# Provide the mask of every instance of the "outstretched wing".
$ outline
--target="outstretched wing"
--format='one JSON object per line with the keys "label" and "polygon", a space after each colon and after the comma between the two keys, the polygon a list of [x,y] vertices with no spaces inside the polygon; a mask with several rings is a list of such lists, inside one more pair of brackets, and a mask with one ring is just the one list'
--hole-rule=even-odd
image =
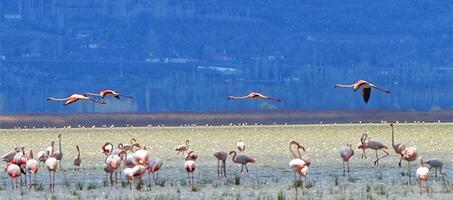
{"label": "outstretched wing", "polygon": [[367,103],[369,101],[371,93],[371,88],[362,88],[363,98],[364,102]]}

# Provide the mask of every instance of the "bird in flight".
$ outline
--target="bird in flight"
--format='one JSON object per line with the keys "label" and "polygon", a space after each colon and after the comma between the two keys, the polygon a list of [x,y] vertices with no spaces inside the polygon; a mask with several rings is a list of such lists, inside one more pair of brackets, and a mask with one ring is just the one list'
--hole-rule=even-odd
{"label": "bird in flight", "polygon": [[371,93],[371,89],[373,88],[377,90],[388,94],[390,91],[379,87],[371,83],[364,80],[360,80],[350,85],[337,84],[336,83],[335,88],[353,88],[354,91],[356,91],[361,87],[362,89],[363,99],[366,104],[369,101]]}
{"label": "bird in flight", "polygon": [[85,96],[83,95],[78,94],[74,94],[66,98],[57,98],[49,97],[48,96],[47,101],[65,101],[64,107],[65,106],[71,104],[80,100],[87,100],[91,101],[95,103],[101,104],[105,104],[105,102],[96,100]]}
{"label": "bird in flight", "polygon": [[107,96],[112,96],[118,99],[120,99],[120,95],[122,97],[130,98],[134,98],[131,96],[123,95],[115,91],[108,89],[104,89],[106,90],[102,90],[98,93],[100,94],[90,93],[85,93],[84,96],[100,96],[101,98],[105,98]]}
{"label": "bird in flight", "polygon": [[275,98],[270,96],[266,96],[262,94],[255,92],[251,92],[251,93],[245,96],[228,96],[227,98],[228,100],[245,99],[263,99],[270,100],[278,102],[281,102],[281,99]]}

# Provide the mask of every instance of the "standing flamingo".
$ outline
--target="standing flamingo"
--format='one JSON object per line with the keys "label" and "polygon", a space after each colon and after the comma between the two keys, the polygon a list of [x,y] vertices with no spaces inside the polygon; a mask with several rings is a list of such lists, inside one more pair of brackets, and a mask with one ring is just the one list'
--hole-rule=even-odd
{"label": "standing flamingo", "polygon": [[9,163],[10,162],[13,160],[15,155],[20,152],[19,146],[18,148],[17,146],[14,150],[7,153],[2,156],[2,161]]}
{"label": "standing flamingo", "polygon": [[408,170],[409,182],[411,177],[410,162],[411,162],[417,159],[417,151],[415,147],[409,147],[405,149],[404,149],[402,153],[402,155],[403,159],[407,161],[408,165]]}
{"label": "standing flamingo", "polygon": [[252,92],[245,96],[228,96],[227,99],[229,100],[246,99],[261,99],[270,100],[278,102],[281,102],[281,99],[275,98],[270,96],[266,96],[262,94],[256,92]]}
{"label": "standing flamingo", "polygon": [[213,156],[217,158],[218,163],[217,164],[217,173],[219,178],[224,177],[226,177],[226,160],[228,156],[228,153],[223,151],[215,151],[213,154]]}
{"label": "standing flamingo", "polygon": [[[376,140],[366,138],[368,137],[367,134],[363,134],[362,136],[360,146],[359,144],[358,149],[362,149],[364,154],[366,149],[371,149],[375,150],[376,154],[376,160],[374,161],[374,165],[378,166],[379,164],[379,160],[383,158],[388,156],[390,154],[384,149],[388,149],[388,147],[382,143]],[[378,156],[378,150],[380,150],[387,154],[381,157]],[[363,158],[363,155],[362,156]],[[366,159],[366,156],[365,157]]]}
{"label": "standing flamingo", "polygon": [[246,172],[248,172],[247,164],[250,163],[256,163],[256,159],[250,157],[245,155],[237,155],[236,151],[232,151],[228,154],[231,155],[232,155],[232,161],[235,163],[241,164],[241,172],[240,170],[241,174],[245,165]]}
{"label": "standing flamingo", "polygon": [[401,143],[396,143],[394,137],[394,126],[395,125],[391,124],[390,125],[392,129],[392,146],[395,152],[396,153],[400,155],[399,167],[400,166],[401,168],[401,163],[403,159],[403,155],[402,153],[405,148],[405,145]]}
{"label": "standing flamingo", "polygon": [[38,172],[39,166],[39,162],[33,158],[33,150],[31,149],[29,149],[28,159],[26,163],[26,167],[27,171],[29,174],[29,178],[30,188],[32,184],[32,179],[31,174],[33,174],[35,178],[34,178],[36,182],[36,173]]}
{"label": "standing flamingo", "polygon": [[[51,144],[51,150],[48,158],[45,163],[47,168],[49,172],[49,188],[51,191],[55,191],[55,174],[57,170],[58,166],[58,162],[56,158],[55,159],[54,145],[54,141],[52,141]],[[52,176],[52,172],[53,174],[53,179]]]}
{"label": "standing flamingo", "polygon": [[416,174],[419,180],[420,192],[421,195],[422,193],[422,187],[421,182],[424,181],[426,182],[426,190],[429,195],[429,188],[428,184],[429,176],[429,170],[428,168],[424,166],[424,163],[422,157],[419,157],[420,163],[421,164],[418,168],[416,172]]}
{"label": "standing flamingo", "polygon": [[188,175],[189,185],[193,185],[194,181],[193,182],[194,177],[193,176],[193,172],[195,171],[196,167],[195,161],[191,155],[193,152],[194,151],[190,151],[187,155],[185,165],[184,163],[184,167]]}
{"label": "standing flamingo", "polygon": [[371,93],[371,90],[372,88],[377,89],[377,90],[388,94],[391,91],[384,89],[380,88],[375,85],[364,80],[360,80],[351,85],[336,84],[335,87],[336,88],[353,88],[354,91],[356,91],[361,87],[362,87],[362,91],[363,97],[364,102],[366,103],[369,101]]}
{"label": "standing flamingo", "polygon": [[350,170],[349,166],[349,162],[350,158],[354,155],[354,150],[352,148],[352,144],[346,144],[348,145],[341,148],[339,153],[343,160],[343,175],[345,175],[345,161],[347,164],[347,171],[349,175]]}
{"label": "standing flamingo", "polygon": [[59,145],[59,149],[58,151],[54,151],[55,155],[55,158],[59,161],[59,165],[60,169],[63,169],[62,163],[61,163],[63,156],[62,150],[61,139],[61,134],[58,135]]}
{"label": "standing flamingo", "polygon": [[239,151],[240,153],[241,151],[241,153],[245,151],[245,143],[241,140],[238,141],[240,142],[237,142],[236,146]]}
{"label": "standing flamingo", "polygon": [[48,96],[47,101],[65,101],[64,107],[65,106],[71,104],[75,102],[83,100],[87,100],[91,101],[95,103],[101,104],[105,104],[105,102],[96,100],[79,94],[74,94],[66,98],[57,98],[49,97]]}
{"label": "standing flamingo", "polygon": [[425,163],[430,166],[429,169],[430,171],[432,167],[433,168],[435,169],[435,176],[437,179],[437,173],[438,169],[441,175],[445,175],[446,177],[446,174],[442,172],[443,164],[443,162],[439,159],[433,158],[435,159],[430,159],[424,162]]}
{"label": "standing flamingo", "polygon": [[48,154],[46,151],[39,151],[37,155],[38,160],[40,165],[43,166],[49,155]]}
{"label": "standing flamingo", "polygon": [[177,146],[175,149],[175,151],[179,152],[177,154],[178,156],[181,151],[183,155],[185,154],[183,153],[189,149],[188,143],[189,145],[189,141],[188,138],[185,142],[185,144]]}
{"label": "standing flamingo", "polygon": [[[291,140],[289,143],[289,151],[293,154],[293,158],[289,163],[290,168],[293,170],[294,174],[295,181],[297,181],[297,175],[299,175],[299,181],[301,180],[301,176],[307,177],[306,176],[308,173],[309,159],[305,158],[308,162],[307,163],[304,159],[303,160],[300,151],[301,148],[305,153],[305,149],[303,145],[299,142],[295,140]],[[295,150],[291,147],[295,146]],[[296,153],[295,151],[297,151],[297,155]]]}
{"label": "standing flamingo", "polygon": [[19,166],[13,163],[8,163],[5,170],[9,176],[11,180],[12,185],[12,189],[14,189],[16,185],[16,189],[17,188],[17,184],[16,179],[19,177],[21,177],[21,170]]}
{"label": "standing flamingo", "polygon": [[120,95],[122,97],[130,98],[134,98],[131,96],[123,95],[115,91],[108,89],[104,89],[106,90],[102,90],[98,93],[100,94],[88,93],[84,93],[84,96],[99,96],[103,98],[105,98],[107,96],[112,96],[118,99],[120,99]]}
{"label": "standing flamingo", "polygon": [[[148,164],[148,178],[150,182],[150,173],[154,174],[153,175],[153,180],[157,180],[159,176],[158,175],[159,171],[163,164],[162,160],[158,158],[154,158],[156,159],[149,159]],[[156,178],[155,176],[156,174]]]}
{"label": "standing flamingo", "polygon": [[78,170],[81,164],[80,151],[80,149],[78,145],[77,146],[76,144],[77,153],[78,151],[76,158],[74,160],[73,164]]}

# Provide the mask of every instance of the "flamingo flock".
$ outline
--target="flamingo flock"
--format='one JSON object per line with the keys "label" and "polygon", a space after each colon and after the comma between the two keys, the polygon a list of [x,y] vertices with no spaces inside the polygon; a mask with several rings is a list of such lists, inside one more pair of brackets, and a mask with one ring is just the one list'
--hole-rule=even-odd
{"label": "flamingo flock", "polygon": [[[143,183],[143,177],[148,172],[148,182],[159,180],[159,172],[163,166],[163,161],[159,158],[152,156],[152,152],[148,150],[145,145],[141,145],[135,138],[131,138],[130,142],[125,144],[120,143],[116,146],[109,142],[105,142],[100,148],[105,157],[103,165],[103,168],[106,173],[106,182],[112,186],[117,185],[119,173],[127,183],[130,189],[132,189],[132,182],[137,190],[141,190]],[[2,156],[2,161],[6,162],[6,166],[5,171],[11,179],[12,190],[22,186],[23,180],[30,188],[37,183],[36,176],[41,166],[47,168],[49,176],[49,191],[55,191],[55,179],[58,170],[63,170],[62,163],[63,158],[62,147],[62,135],[58,134],[58,151],[55,147],[55,141],[52,140],[49,147],[44,151],[39,151],[38,156],[34,157],[33,149],[30,148],[26,154],[24,146],[17,147]],[[392,146],[396,154],[400,157],[399,166],[401,166],[401,161],[404,160],[408,163],[408,172],[409,182],[412,175],[411,170],[411,163],[418,158],[420,163],[416,171],[416,176],[419,181],[421,195],[425,191],[429,193],[428,181],[430,176],[429,173],[434,168],[436,178],[438,174],[446,176],[442,171],[443,163],[440,159],[435,158],[424,161],[422,157],[418,157],[417,150],[415,147],[407,147],[403,144],[395,142],[395,129],[393,124],[389,124],[392,130]],[[239,140],[236,144],[237,152],[235,150],[227,151],[218,150],[211,153],[217,160],[217,174],[218,178],[223,178],[227,177],[226,162],[229,155],[233,163],[241,166],[239,173],[250,172],[247,165],[258,162],[255,158],[245,155],[245,148],[246,144],[243,140]],[[289,141],[289,151],[292,158],[289,162],[289,166],[294,175],[294,181],[300,181],[305,189],[311,161],[311,158],[305,154],[302,157],[301,150],[305,153],[306,147],[296,140]],[[177,155],[187,153],[184,159],[183,167],[187,175],[188,185],[195,186],[195,178],[194,174],[197,168],[197,162],[198,156],[193,149],[189,149],[189,140],[187,139],[184,144],[176,146]],[[362,151],[362,159],[367,159],[366,150],[370,149],[375,151],[376,157],[374,164],[377,168],[379,165],[379,161],[390,154],[387,152],[388,146],[379,141],[368,137],[368,134],[363,134],[358,145],[358,149]],[[353,144],[348,144],[340,148],[339,153],[343,163],[343,176],[350,173],[350,165],[351,159],[354,155]],[[77,155],[73,161],[74,168],[78,170],[82,162],[80,145],[74,145],[77,151]],[[381,156],[378,155],[378,150],[386,153]],[[16,180],[20,179],[20,185]]]}

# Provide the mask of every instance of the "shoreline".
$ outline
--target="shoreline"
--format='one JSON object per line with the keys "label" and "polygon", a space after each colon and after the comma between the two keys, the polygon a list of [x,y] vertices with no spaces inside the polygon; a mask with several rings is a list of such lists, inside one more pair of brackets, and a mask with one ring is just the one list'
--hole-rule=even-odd
{"label": "shoreline", "polygon": [[90,127],[94,126],[99,127],[124,127],[131,126],[140,127],[164,125],[165,126],[181,126],[200,125],[198,126],[213,125],[248,124],[268,125],[321,124],[350,123],[402,122],[412,122],[416,121],[423,122],[453,122],[453,110],[425,111],[400,111],[378,110],[341,110],[319,111],[259,111],[255,110],[244,112],[167,112],[145,113],[84,113],[62,114],[40,114],[36,113],[32,114],[18,114],[0,115],[0,129],[24,128],[63,127],[69,126],[74,127]]}

